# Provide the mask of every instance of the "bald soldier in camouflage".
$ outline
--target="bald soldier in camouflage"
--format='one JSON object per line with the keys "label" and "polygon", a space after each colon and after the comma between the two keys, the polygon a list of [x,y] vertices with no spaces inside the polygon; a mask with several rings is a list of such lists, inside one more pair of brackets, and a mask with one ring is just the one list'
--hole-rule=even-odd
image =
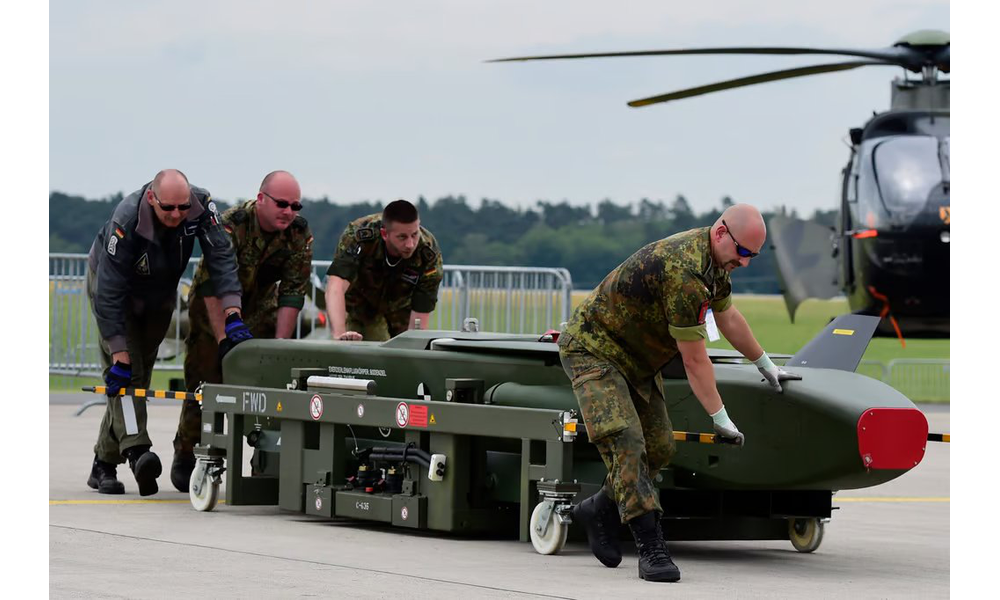
{"label": "bald soldier in camouflage", "polygon": [[578,400],[590,441],[596,445],[609,471],[603,489],[577,506],[573,518],[584,525],[594,555],[607,567],[616,567],[622,559],[617,537],[620,523],[628,523],[639,550],[639,577],[651,581],[678,581],[681,575],[671,559],[661,532],[659,492],[652,480],[676,452],[672,429],[662,392],[661,369],[679,354],[692,390],[713,420],[715,432],[742,445],[745,438],[728,416],[716,386],[713,367],[706,350],[706,319],[710,308],[722,334],[743,355],[754,362],[776,392],[781,392],[780,381],[796,377],[776,367],[759,345],[742,314],[732,305],[730,271],[747,263],[760,252],[767,234],[761,214],[751,205],[730,206],[713,226],[685,231],[643,247],[610,273],[576,310],[559,338],[560,357]]}
{"label": "bald soldier in camouflage", "polygon": [[411,328],[427,328],[429,316],[436,306],[438,289],[443,277],[442,256],[436,240],[428,230],[421,227],[416,207],[403,199],[387,204],[382,214],[375,214],[360,218],[349,224],[341,238],[328,273],[326,295],[332,339],[351,341],[364,340],[383,341]]}
{"label": "bald soldier in camouflage", "polygon": [[[313,238],[305,218],[297,213],[302,209],[300,187],[294,176],[285,171],[274,171],[263,179],[256,198],[229,209],[222,216],[222,223],[234,245],[242,294],[243,320],[257,338],[291,338],[294,334],[298,315],[303,307],[311,272]],[[191,392],[204,382],[222,383],[221,359],[230,348],[215,300],[212,296],[213,281],[201,262],[189,291],[189,329],[184,366],[186,387]],[[188,492],[190,475],[195,463],[193,451],[201,436],[201,410],[197,401],[184,401],[174,442],[174,457],[170,480],[179,491]]]}

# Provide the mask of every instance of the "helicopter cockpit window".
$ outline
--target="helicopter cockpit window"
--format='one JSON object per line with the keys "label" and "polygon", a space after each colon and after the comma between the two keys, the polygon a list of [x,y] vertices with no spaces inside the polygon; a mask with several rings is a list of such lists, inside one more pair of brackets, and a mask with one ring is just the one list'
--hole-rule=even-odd
{"label": "helicopter cockpit window", "polygon": [[946,183],[950,183],[950,135],[939,140],[938,147],[939,159],[941,163],[942,173],[942,180]]}
{"label": "helicopter cockpit window", "polygon": [[891,215],[901,216],[921,210],[926,204],[933,189],[948,178],[948,166],[950,159],[950,145],[934,137],[926,136],[901,136],[887,139],[878,143],[872,151],[872,164],[874,168],[874,176],[884,209]]}
{"label": "helicopter cockpit window", "polygon": [[857,201],[858,197],[858,191],[857,191],[859,175],[859,171],[860,153],[853,153],[846,182],[846,197],[847,201],[852,203]]}
{"label": "helicopter cockpit window", "polygon": [[929,135],[941,138],[950,136],[950,117],[942,115],[928,115],[913,119],[911,126],[912,132],[916,133]]}

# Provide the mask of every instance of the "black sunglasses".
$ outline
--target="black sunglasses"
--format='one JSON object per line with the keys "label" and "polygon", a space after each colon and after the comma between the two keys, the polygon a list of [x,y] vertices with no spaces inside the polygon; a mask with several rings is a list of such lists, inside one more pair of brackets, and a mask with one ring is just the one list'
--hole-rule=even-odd
{"label": "black sunglasses", "polygon": [[724,220],[722,220],[722,224],[725,226],[730,237],[733,241],[736,247],[737,253],[740,257],[749,258],[753,258],[758,256],[760,252],[753,252],[745,247],[739,244],[732,235],[730,229]]}
{"label": "black sunglasses", "polygon": [[154,199],[163,211],[168,212],[173,212],[177,210],[182,211],[186,211],[192,208],[192,204],[189,202],[184,204],[180,204],[174,205],[163,204],[158,197],[155,191],[151,191]]}
{"label": "black sunglasses", "polygon": [[265,192],[261,192],[261,193],[271,199],[279,209],[285,209],[290,207],[293,211],[297,212],[302,210],[303,206],[301,203],[296,202],[292,202],[282,199],[277,199]]}

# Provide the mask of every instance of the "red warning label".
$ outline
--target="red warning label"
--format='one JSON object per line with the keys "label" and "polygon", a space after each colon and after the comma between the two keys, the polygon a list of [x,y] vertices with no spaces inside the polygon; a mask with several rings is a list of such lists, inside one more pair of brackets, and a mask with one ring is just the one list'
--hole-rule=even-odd
{"label": "red warning label", "polygon": [[428,425],[428,406],[414,403],[409,405],[410,410],[409,423],[410,426],[415,427],[426,428]]}

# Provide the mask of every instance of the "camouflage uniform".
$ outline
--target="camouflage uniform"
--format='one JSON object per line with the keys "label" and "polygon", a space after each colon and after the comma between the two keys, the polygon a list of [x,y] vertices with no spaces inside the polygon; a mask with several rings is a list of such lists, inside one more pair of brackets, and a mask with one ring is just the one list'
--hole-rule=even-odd
{"label": "camouflage uniform", "polygon": [[[303,308],[311,271],[312,251],[312,237],[306,219],[298,215],[283,232],[266,232],[261,229],[256,211],[256,199],[227,210],[222,216],[222,222],[235,247],[239,281],[242,287],[242,319],[256,338],[275,338],[277,312],[279,307]],[[185,340],[186,350],[184,365],[186,388],[192,392],[203,382],[222,383],[222,375],[218,357],[218,342],[209,320],[204,297],[213,295],[213,282],[200,262],[189,292],[189,332]],[[184,401],[174,445],[176,451],[189,453],[200,439],[201,411],[197,401]]]}
{"label": "camouflage uniform", "polygon": [[678,354],[677,340],[692,341],[708,338],[704,319],[709,308],[721,313],[731,305],[731,284],[729,274],[712,262],[708,227],[682,232],[641,248],[607,276],[576,310],[559,338],[560,359],[575,391],[590,439],[597,447],[609,471],[604,491],[616,500],[623,523],[651,511],[662,511],[653,478],[669,461],[675,451],[672,428],[662,393],[661,369]]}
{"label": "camouflage uniform", "polygon": [[411,311],[430,314],[436,306],[438,289],[443,277],[442,257],[436,239],[426,228],[420,226],[420,241],[412,256],[392,265],[388,262],[384,242],[381,237],[381,214],[376,213],[350,222],[340,240],[327,275],[336,275],[350,283],[345,299],[347,315],[347,330],[360,332],[365,340],[384,341],[408,329]]}

